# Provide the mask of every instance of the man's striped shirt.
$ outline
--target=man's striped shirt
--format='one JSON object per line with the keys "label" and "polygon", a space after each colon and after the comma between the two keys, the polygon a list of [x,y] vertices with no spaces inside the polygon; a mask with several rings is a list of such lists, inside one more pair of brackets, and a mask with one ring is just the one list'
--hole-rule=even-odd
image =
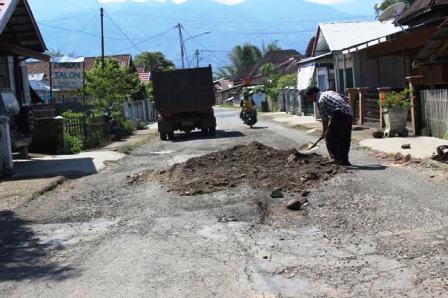
{"label": "man's striped shirt", "polygon": [[345,96],[338,93],[334,91],[326,91],[318,94],[318,100],[317,104],[320,114],[321,118],[324,120],[328,120],[336,114],[334,113],[341,113],[353,116],[352,110],[348,102],[348,98]]}

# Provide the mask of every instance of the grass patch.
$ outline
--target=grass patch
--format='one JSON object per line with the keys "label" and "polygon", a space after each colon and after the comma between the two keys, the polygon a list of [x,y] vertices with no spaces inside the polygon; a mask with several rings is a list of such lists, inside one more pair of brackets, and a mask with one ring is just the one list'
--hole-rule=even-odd
{"label": "grass patch", "polygon": [[130,155],[133,151],[139,147],[144,145],[144,144],[148,143],[148,138],[145,138],[133,144],[127,144],[122,146],[116,150],[118,152],[126,155]]}

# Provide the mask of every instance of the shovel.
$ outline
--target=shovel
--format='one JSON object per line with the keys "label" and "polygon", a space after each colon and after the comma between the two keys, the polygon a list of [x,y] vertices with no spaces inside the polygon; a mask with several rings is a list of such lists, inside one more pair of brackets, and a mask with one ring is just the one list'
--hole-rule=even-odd
{"label": "shovel", "polygon": [[302,153],[310,153],[312,149],[317,149],[320,147],[317,147],[318,143],[324,139],[323,137],[320,137],[316,142],[312,143],[310,142],[301,146],[299,149],[299,152]]}

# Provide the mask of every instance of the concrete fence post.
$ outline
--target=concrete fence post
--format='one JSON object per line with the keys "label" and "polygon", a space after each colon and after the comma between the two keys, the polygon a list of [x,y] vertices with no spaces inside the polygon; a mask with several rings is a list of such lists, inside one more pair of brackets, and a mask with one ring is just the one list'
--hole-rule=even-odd
{"label": "concrete fence post", "polygon": [[9,124],[9,118],[5,116],[0,116],[0,177],[6,176],[7,178],[13,174],[13,162],[12,151],[10,131]]}

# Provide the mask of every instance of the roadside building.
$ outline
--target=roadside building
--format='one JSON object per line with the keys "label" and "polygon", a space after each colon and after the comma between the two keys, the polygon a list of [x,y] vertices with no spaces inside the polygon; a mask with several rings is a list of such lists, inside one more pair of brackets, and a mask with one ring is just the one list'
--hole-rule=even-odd
{"label": "roadside building", "polygon": [[[83,89],[85,81],[85,72],[93,68],[95,64],[95,62],[102,57],[82,57],[78,58],[68,57],[52,57],[51,62],[39,61],[30,61],[26,64],[29,75],[29,79],[50,87],[49,95],[46,99],[42,98],[42,103],[47,102],[55,103],[78,104],[82,102],[83,98]],[[108,56],[105,57],[117,61],[120,66],[129,70],[129,72],[138,72],[135,66],[131,55],[127,54]],[[43,86],[34,82],[33,86]]]}
{"label": "roadside building", "polygon": [[5,166],[10,163],[6,161],[10,156],[10,147],[14,150],[20,150],[25,156],[31,141],[32,121],[30,109],[31,99],[31,94],[27,70],[24,59],[31,58],[48,61],[49,57],[43,54],[46,50],[46,46],[33,15],[27,0],[0,0],[0,116],[7,116],[10,130],[7,134],[3,133],[0,137],[0,143],[7,143],[9,148],[0,150],[0,155],[2,162],[0,162],[0,169],[10,168]]}

